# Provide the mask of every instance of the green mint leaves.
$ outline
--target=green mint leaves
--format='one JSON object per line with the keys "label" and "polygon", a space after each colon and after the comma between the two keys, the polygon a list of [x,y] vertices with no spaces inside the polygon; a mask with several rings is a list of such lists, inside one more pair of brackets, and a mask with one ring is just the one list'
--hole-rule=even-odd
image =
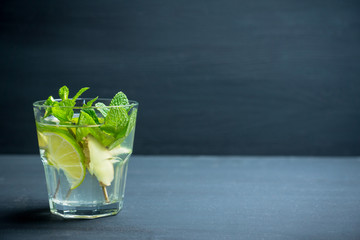
{"label": "green mint leaves", "polygon": [[115,136],[119,133],[126,129],[129,118],[128,113],[129,102],[127,96],[122,92],[118,92],[113,98],[110,103],[111,108],[104,108],[105,104],[101,103],[97,103],[96,107],[97,106],[105,117],[105,121],[103,127],[102,125],[102,129],[110,134]]}
{"label": "green mint leaves", "polygon": [[59,91],[59,95],[62,100],[64,100],[68,99],[69,94],[69,90],[67,86],[64,86],[60,88]]}
{"label": "green mint leaves", "polygon": [[[48,106],[45,111],[44,118],[52,115],[59,120],[60,124],[69,125],[78,124],[74,136],[78,142],[82,142],[90,134],[106,147],[111,149],[122,143],[135,127],[137,109],[130,104],[126,95],[122,92],[118,92],[113,98],[108,106],[101,102],[95,102],[99,99],[97,97],[83,104],[78,118],[74,118],[74,108],[76,101],[83,93],[89,89],[88,87],[81,88],[75,95],[73,98],[69,98],[69,90],[67,86],[64,86],[59,89],[59,96],[62,101],[57,101],[51,96],[45,101],[44,105]],[[91,106],[95,103],[95,107]]]}
{"label": "green mint leaves", "polygon": [[88,87],[84,87],[83,89],[82,87],[72,99],[72,100],[75,104],[76,99],[83,93],[90,88]]}
{"label": "green mint leaves", "polygon": [[128,122],[126,128],[123,129],[117,134],[116,139],[109,147],[110,150],[121,144],[125,139],[131,132],[135,127],[137,113],[137,109],[135,107],[130,114]]}
{"label": "green mint leaves", "polygon": [[129,105],[129,102],[127,96],[122,92],[118,92],[113,98],[110,104],[110,106],[116,106]]}
{"label": "green mint leaves", "polygon": [[123,142],[126,137],[130,134],[131,130],[135,127],[133,123],[132,115],[136,117],[136,111],[132,111],[129,117],[129,112],[131,109],[127,96],[122,92],[118,92],[114,97],[110,103],[110,107],[106,108],[106,104],[100,103],[94,104],[101,113],[102,113],[105,118],[104,123],[101,127],[101,131],[102,130],[112,136],[116,139],[109,147],[111,149],[117,146]]}
{"label": "green mint leaves", "polygon": [[94,102],[99,98],[97,97],[89,101],[88,102],[86,105],[87,107],[91,107]]}
{"label": "green mint leaves", "polygon": [[[100,130],[99,128],[95,127],[78,127],[76,131],[76,137],[77,141],[81,141],[90,134],[95,137],[95,138],[105,146],[107,146],[114,142],[115,138],[112,136]],[[97,125],[96,121],[94,120],[93,116],[89,115],[86,111],[82,110],[81,111],[78,123],[78,125],[83,126],[90,126]]]}
{"label": "green mint leaves", "polygon": [[45,118],[51,115],[55,117],[59,120],[61,124],[66,123],[71,123],[73,116],[74,113],[72,107],[76,106],[75,105],[76,99],[84,92],[90,88],[86,87],[79,90],[77,94],[71,99],[67,98],[69,97],[69,90],[67,86],[64,86],[59,89],[59,97],[63,100],[61,101],[57,101],[51,96],[45,101],[44,105],[50,106],[50,107],[46,109],[44,117]]}
{"label": "green mint leaves", "polygon": [[74,113],[72,108],[74,105],[72,101],[68,99],[66,99],[60,102],[55,102],[52,109],[52,113],[60,122],[61,123],[71,122],[72,118]]}
{"label": "green mint leaves", "polygon": [[126,109],[122,107],[114,107],[116,108],[111,108],[107,115],[105,119],[104,125],[102,126],[102,130],[103,130],[113,135],[115,135],[120,132],[124,129],[126,128],[128,121],[129,118]]}
{"label": "green mint leaves", "polygon": [[[53,97],[52,96],[48,96],[50,97],[44,102],[44,105],[48,106],[52,106],[55,101]],[[46,107],[44,118],[46,118],[52,114],[52,108],[48,107],[47,109]]]}

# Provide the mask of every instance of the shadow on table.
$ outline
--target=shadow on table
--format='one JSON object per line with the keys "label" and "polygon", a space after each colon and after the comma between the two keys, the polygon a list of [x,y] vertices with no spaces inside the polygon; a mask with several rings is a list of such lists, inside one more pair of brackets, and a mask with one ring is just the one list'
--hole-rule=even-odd
{"label": "shadow on table", "polygon": [[51,214],[48,207],[44,207],[42,208],[22,209],[18,209],[10,212],[6,214],[3,216],[1,221],[4,222],[15,224],[35,224],[37,225],[43,223],[50,224],[48,223],[63,222],[78,221],[80,220],[72,219],[64,219],[58,216]]}
{"label": "shadow on table", "polygon": [[111,216],[104,218],[100,221],[96,219],[90,221],[93,222],[89,224],[90,220],[80,219],[67,219],[51,214],[48,207],[38,207],[40,208],[24,209],[8,209],[2,212],[0,210],[0,239],[22,239],[18,236],[24,236],[34,239],[38,239],[33,237],[42,237],[50,232],[53,234],[64,231],[68,234],[78,234],[78,231],[83,231],[84,239],[91,239],[102,230],[108,234],[114,234],[118,237],[124,236],[122,237],[140,240],[145,239],[153,239],[154,232],[133,222],[126,221],[126,220],[119,222],[120,218],[117,217],[119,224],[114,224],[114,219],[109,219],[116,216]]}
{"label": "shadow on table", "polygon": [[50,213],[48,206],[47,208],[43,207],[45,208],[41,208],[27,209],[17,210],[8,214],[5,216],[8,222],[9,221],[10,221],[14,223],[23,224],[33,223],[35,224],[44,222],[49,223],[47,222],[58,221],[63,221],[63,219]]}

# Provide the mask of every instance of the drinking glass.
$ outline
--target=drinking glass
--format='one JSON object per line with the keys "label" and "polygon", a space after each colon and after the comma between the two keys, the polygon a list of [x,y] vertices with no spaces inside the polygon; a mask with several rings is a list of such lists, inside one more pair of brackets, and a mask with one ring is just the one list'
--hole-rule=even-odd
{"label": "drinking glass", "polygon": [[[129,159],[132,154],[138,103],[130,100],[128,105],[116,106],[109,106],[112,99],[96,99],[103,105],[89,106],[85,104],[92,99],[81,98],[76,100],[75,106],[47,106],[45,100],[33,103],[41,161],[44,167],[50,208],[51,213],[67,218],[82,218],[89,219],[113,215],[117,214],[123,207],[127,172]],[[71,120],[65,123],[54,116],[59,111],[73,114]]]}

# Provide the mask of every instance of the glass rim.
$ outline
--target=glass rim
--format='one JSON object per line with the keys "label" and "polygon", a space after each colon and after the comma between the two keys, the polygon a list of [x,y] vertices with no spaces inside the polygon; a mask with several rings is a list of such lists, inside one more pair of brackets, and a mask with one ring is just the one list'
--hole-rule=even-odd
{"label": "glass rim", "polygon": [[[68,108],[75,109],[94,108],[98,109],[105,108],[112,108],[127,107],[131,107],[138,106],[139,104],[137,101],[133,100],[128,100],[129,102],[130,103],[125,105],[111,106],[100,106],[102,107],[93,106],[87,107],[89,106],[56,106],[58,108]],[[45,100],[38,100],[33,103],[33,107],[46,108],[51,108],[55,107],[55,106],[47,105],[43,104],[47,101]],[[95,99],[93,98],[78,98],[74,101],[89,101]],[[111,102],[112,99],[108,98],[99,98],[94,102],[102,101],[106,101]],[[58,102],[59,102],[63,99],[59,99],[60,98],[57,99],[53,99]]]}

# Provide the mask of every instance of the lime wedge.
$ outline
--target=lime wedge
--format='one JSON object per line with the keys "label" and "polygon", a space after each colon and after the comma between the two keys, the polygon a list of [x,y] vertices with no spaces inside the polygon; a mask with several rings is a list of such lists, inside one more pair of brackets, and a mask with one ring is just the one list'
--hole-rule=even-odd
{"label": "lime wedge", "polygon": [[43,132],[42,134],[46,137],[47,143],[47,153],[48,161],[58,169],[63,170],[71,186],[71,190],[77,188],[83,181],[85,177],[86,171],[84,164],[84,155],[80,147],[75,140],[70,134],[65,131],[58,131],[56,132]]}

